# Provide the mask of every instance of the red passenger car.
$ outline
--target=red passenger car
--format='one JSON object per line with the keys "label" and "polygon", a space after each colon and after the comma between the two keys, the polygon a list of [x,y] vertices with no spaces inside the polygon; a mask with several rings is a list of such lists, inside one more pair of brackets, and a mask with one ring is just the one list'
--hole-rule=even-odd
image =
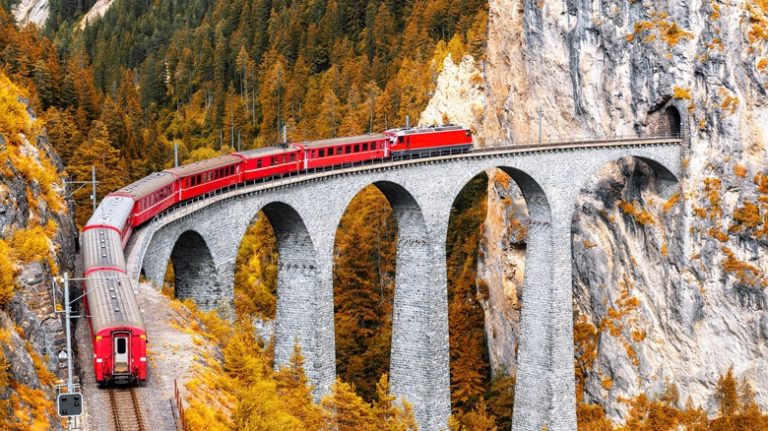
{"label": "red passenger car", "polygon": [[402,129],[391,130],[386,132],[392,139],[391,150],[393,159],[410,155],[428,156],[439,153],[446,150],[465,151],[471,150],[473,146],[472,133],[468,128],[457,126],[441,126],[437,127]]}
{"label": "red passenger car", "polygon": [[291,173],[298,172],[301,166],[303,153],[300,147],[293,145],[289,145],[284,147],[269,147],[234,153],[242,158],[243,162],[242,167],[242,181],[282,176]]}
{"label": "red passenger car", "polygon": [[109,197],[127,197],[132,199],[135,203],[132,211],[129,225],[135,227],[145,222],[158,213],[178,202],[177,197],[177,185],[175,176],[165,172],[154,173],[131,184],[109,195]]}
{"label": "red passenger car", "polygon": [[127,383],[147,380],[146,331],[138,305],[124,273],[116,271],[98,271],[87,276],[85,283],[88,296],[87,309],[90,316],[94,358],[94,368],[97,382],[102,385],[109,383]]}
{"label": "red passenger car", "polygon": [[390,137],[385,134],[370,134],[357,136],[304,142],[297,145],[304,149],[304,158],[303,169],[351,164],[378,159],[388,158],[389,154],[389,147]]}
{"label": "red passenger car", "polygon": [[226,155],[178,167],[165,170],[164,172],[172,174],[178,178],[177,188],[178,192],[178,202],[193,198],[209,192],[241,182],[241,170],[242,158],[235,155]]}

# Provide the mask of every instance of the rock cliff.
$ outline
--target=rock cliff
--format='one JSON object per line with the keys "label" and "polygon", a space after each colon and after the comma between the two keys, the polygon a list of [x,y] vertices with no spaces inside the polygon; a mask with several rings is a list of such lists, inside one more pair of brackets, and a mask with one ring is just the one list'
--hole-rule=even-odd
{"label": "rock cliff", "polygon": [[[3,254],[0,258],[8,267],[3,266],[2,290],[11,293],[0,299],[0,391],[0,418],[0,428],[17,426],[21,429],[31,426],[35,429],[58,429],[58,420],[53,409],[53,383],[67,371],[58,368],[57,353],[65,348],[63,317],[55,313],[51,296],[52,274],[74,270],[77,231],[71,216],[73,209],[72,203],[65,198],[66,190],[60,178],[63,174],[63,165],[51,148],[24,99],[18,98],[8,110],[20,129],[14,131],[6,116],[1,121],[0,132],[0,250]],[[0,75],[3,91],[21,92]],[[56,293],[60,307],[62,295],[60,289]]]}
{"label": "rock cliff", "polygon": [[47,21],[50,11],[50,4],[48,0],[22,0],[13,7],[12,12],[17,22],[21,24],[33,23],[39,27],[43,27]]}
{"label": "rock cliff", "polygon": [[[540,115],[543,139],[588,136],[685,134],[685,172],[678,195],[669,201],[659,198],[651,171],[641,162],[623,159],[595,174],[593,184],[582,192],[573,222],[574,310],[576,321],[597,329],[596,359],[585,382],[585,401],[602,404],[613,419],[621,421],[627,406],[617,400],[643,394],[656,395],[672,382],[679,388],[682,404],[688,399],[712,412],[715,406],[713,389],[718,377],[733,366],[735,375],[751,384],[759,404],[768,410],[768,312],[766,308],[766,270],[768,266],[768,180],[765,176],[768,144],[768,5],[757,1],[610,1],[568,0],[561,2],[510,0],[490,0],[487,57],[477,62],[467,58],[460,66],[478,64],[444,82],[439,80],[429,113],[439,106],[456,106],[443,117],[473,125],[486,145],[536,141]],[[519,210],[505,202],[491,184],[485,242],[481,244],[479,278],[505,297],[486,310],[486,322],[492,358],[510,357],[517,339],[514,308],[520,288],[511,275],[523,270],[518,250],[509,251],[510,217]],[[457,84],[480,71],[485,79],[482,99],[485,110],[464,121],[467,102]],[[457,74],[456,69],[446,68],[444,75]],[[499,336],[498,327],[507,327],[506,335]]]}

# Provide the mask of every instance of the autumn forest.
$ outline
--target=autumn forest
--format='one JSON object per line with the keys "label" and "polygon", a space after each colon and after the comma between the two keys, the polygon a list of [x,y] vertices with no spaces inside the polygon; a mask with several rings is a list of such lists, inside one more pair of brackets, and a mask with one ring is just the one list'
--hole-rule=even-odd
{"label": "autumn forest", "polygon": [[[38,118],[38,125],[61,158],[72,181],[89,181],[93,165],[98,175],[98,198],[149,174],[173,166],[173,147],[178,145],[183,164],[235,151],[268,146],[281,140],[284,127],[290,141],[352,135],[404,125],[407,117],[416,120],[434,92],[437,78],[447,54],[456,62],[465,54],[484,57],[489,7],[484,0],[319,0],[315,1],[217,0],[116,1],[103,18],[83,26],[80,19],[95,1],[54,0],[45,28],[17,25],[8,11],[14,0],[0,0],[0,76],[23,89]],[[275,317],[278,255],[274,231],[263,212],[251,224],[236,261],[234,319],[224,319],[216,312],[201,312],[190,302],[174,303],[207,329],[207,336],[223,352],[220,364],[213,361],[192,380],[187,417],[194,430],[315,430],[337,426],[340,431],[417,429],[408,401],[400,403],[387,393],[396,266],[397,219],[386,197],[374,186],[368,186],[350,203],[335,235],[334,294],[337,381],[331,395],[315,404],[304,371],[303,353],[297,349],[288,368],[274,371],[271,340],[257,336],[253,325]],[[454,202],[447,242],[452,414],[451,431],[510,430],[514,400],[514,370],[491,370],[484,320],[484,287],[477,277],[478,254],[488,209],[489,182],[500,183],[496,175],[480,175],[470,182]],[[625,402],[628,410],[626,425],[613,424],[602,407],[584,398],[584,382],[594,363],[601,330],[576,317],[574,334],[579,426],[581,430],[655,431],[660,430],[768,430],[768,418],[759,411],[751,388],[728,372],[712,386],[719,405],[715,416],[690,403],[671,382],[660,396],[641,395]],[[78,227],[92,215],[88,189],[74,193]],[[169,267],[163,292],[174,296],[173,267]],[[0,133],[9,134],[9,114],[3,106]]]}

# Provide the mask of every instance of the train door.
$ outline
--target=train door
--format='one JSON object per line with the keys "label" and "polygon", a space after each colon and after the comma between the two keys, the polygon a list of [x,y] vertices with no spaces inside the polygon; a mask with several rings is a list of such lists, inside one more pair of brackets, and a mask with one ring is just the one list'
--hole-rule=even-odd
{"label": "train door", "polygon": [[129,362],[130,350],[129,342],[130,338],[130,334],[126,333],[118,333],[113,336],[113,347],[114,351],[113,372],[115,374],[126,374],[130,372]]}

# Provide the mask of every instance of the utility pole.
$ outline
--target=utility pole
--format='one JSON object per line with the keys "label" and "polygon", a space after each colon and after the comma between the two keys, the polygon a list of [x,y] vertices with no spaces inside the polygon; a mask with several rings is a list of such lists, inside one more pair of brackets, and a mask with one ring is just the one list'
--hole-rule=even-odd
{"label": "utility pole", "polygon": [[71,310],[69,288],[69,276],[68,272],[64,272],[64,297],[65,317],[67,352],[67,389],[68,393],[73,393],[73,372],[72,359],[71,336]]}
{"label": "utility pole", "polygon": [[284,124],[282,128],[283,134],[283,143],[287,145],[287,126],[285,125]]}
{"label": "utility pole", "polygon": [[174,167],[178,167],[179,166],[178,151],[178,142],[174,142]]}
{"label": "utility pole", "polygon": [[97,183],[96,178],[96,167],[92,165],[92,197],[93,211],[95,214],[97,207],[97,194],[96,187]]}
{"label": "utility pole", "polygon": [[96,178],[96,167],[92,165],[92,170],[91,174],[92,178],[90,181],[64,181],[64,185],[77,185],[78,187],[74,190],[68,193],[67,198],[71,197],[78,191],[85,188],[89,184],[93,187],[90,196],[89,196],[92,201],[92,206],[94,214],[97,208],[97,186],[98,182]]}
{"label": "utility pole", "polygon": [[369,100],[370,110],[369,129],[369,133],[373,133],[373,129],[374,111],[373,94],[373,90],[371,90]]}
{"label": "utility pole", "polygon": [[410,128],[410,115],[406,115],[406,128]]}

